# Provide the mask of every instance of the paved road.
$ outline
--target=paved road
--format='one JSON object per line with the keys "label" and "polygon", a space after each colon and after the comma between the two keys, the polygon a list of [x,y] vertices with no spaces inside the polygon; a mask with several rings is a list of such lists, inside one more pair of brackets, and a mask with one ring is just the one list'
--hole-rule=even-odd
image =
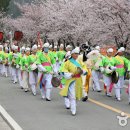
{"label": "paved road", "polygon": [[8,125],[3,119],[0,115],[0,130],[11,130],[11,129]]}
{"label": "paved road", "polygon": [[[38,92],[37,96],[32,96],[31,92],[27,93],[25,93],[16,85],[12,84],[8,77],[6,78],[0,77],[0,103],[13,118],[23,129],[24,130],[115,130],[123,130],[128,130],[130,127],[130,119],[128,119],[128,125],[122,128],[118,123],[117,115],[119,115],[118,113],[108,109],[108,106],[105,108],[90,101],[86,102],[81,102],[81,101],[77,103],[77,115],[75,116],[71,116],[70,111],[65,109],[64,106],[63,102],[63,98],[59,96],[59,89],[54,89],[53,92],[52,98],[53,96],[53,98],[51,102],[47,102],[41,99],[39,91]],[[127,96],[124,91],[123,94],[122,92],[123,97],[121,102],[117,102],[114,98],[114,96],[111,98],[106,97],[105,98],[104,93],[99,93],[90,91],[89,96],[90,98],[103,104],[105,104],[125,112],[130,113],[130,105],[128,105],[128,101]]]}

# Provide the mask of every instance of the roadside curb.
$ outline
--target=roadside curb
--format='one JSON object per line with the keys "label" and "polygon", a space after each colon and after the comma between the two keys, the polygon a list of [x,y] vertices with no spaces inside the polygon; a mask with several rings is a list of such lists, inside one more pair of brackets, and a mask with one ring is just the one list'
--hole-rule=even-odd
{"label": "roadside curb", "polygon": [[12,130],[23,130],[13,118],[8,114],[4,108],[0,105],[0,114],[5,121],[9,126],[9,128],[10,126]]}

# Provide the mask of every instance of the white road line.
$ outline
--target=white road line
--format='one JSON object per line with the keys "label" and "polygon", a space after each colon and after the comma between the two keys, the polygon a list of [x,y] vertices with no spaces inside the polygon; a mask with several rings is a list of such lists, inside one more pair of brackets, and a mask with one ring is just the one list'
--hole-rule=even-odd
{"label": "white road line", "polygon": [[13,130],[23,130],[13,118],[8,114],[4,108],[0,105],[0,114],[8,124],[12,129]]}

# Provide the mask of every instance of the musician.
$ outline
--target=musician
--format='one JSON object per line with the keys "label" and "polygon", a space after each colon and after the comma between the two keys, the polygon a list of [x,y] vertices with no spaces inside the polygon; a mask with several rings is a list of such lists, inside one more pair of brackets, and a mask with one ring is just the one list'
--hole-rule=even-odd
{"label": "musician", "polygon": [[101,56],[98,50],[94,50],[89,53],[87,55],[88,58],[91,59],[92,63],[93,63],[92,70],[92,74],[93,84],[94,82],[93,86],[93,90],[99,92],[103,91],[101,89],[101,88],[99,80],[100,80],[100,71],[99,64],[101,61]]}
{"label": "musician", "polygon": [[37,66],[36,65],[37,57],[36,52],[37,54],[37,45],[33,45],[31,50],[32,52],[33,53],[29,56],[28,57],[27,59],[28,63],[29,77],[29,84],[30,84],[33,95],[36,96],[36,92],[37,78],[37,73],[34,71],[38,68],[33,68],[33,65]]}
{"label": "musician", "polygon": [[62,44],[60,44],[60,47],[58,53],[57,51],[58,62],[59,60],[59,65],[61,65],[63,61],[64,57],[66,53],[64,50],[64,45]]}
{"label": "musician", "polygon": [[28,57],[30,54],[30,48],[28,47],[26,48],[25,49],[25,53],[23,57],[22,56],[20,63],[21,61],[21,68],[22,74],[23,88],[25,92],[28,92],[29,90],[29,83],[28,85],[29,81],[29,77],[28,64]]}
{"label": "musician", "polygon": [[71,51],[72,51],[72,46],[71,45],[67,45],[66,48],[66,52]]}
{"label": "musician", "polygon": [[105,70],[109,64],[109,63],[113,58],[113,54],[114,50],[111,48],[110,47],[107,51],[107,56],[103,58],[101,62],[100,63],[100,70],[102,74],[103,72],[103,77],[104,83],[106,87],[105,86],[106,90],[106,94],[109,98],[110,97],[112,96],[110,90],[109,92],[110,86],[111,85],[112,85],[111,77],[111,73],[110,73],[106,71]]}
{"label": "musician", "polygon": [[53,71],[53,69],[52,65],[54,64],[55,60],[52,56],[52,55],[49,54],[49,43],[45,43],[43,47],[43,53],[40,55],[39,56],[37,59],[37,65],[40,72],[42,73],[41,77],[37,77],[39,78],[38,81],[38,85],[40,82],[40,88],[42,99],[46,99],[46,101],[51,101],[51,95],[52,87],[53,87],[51,83]]}
{"label": "musician", "polygon": [[0,75],[3,75],[3,67],[2,62],[3,52],[4,54],[3,49],[3,45],[0,45]]}
{"label": "musician", "polygon": [[85,66],[84,64],[80,63],[77,61],[76,61],[78,57],[80,51],[78,46],[77,48],[76,46],[76,48],[72,50],[71,54],[71,58],[66,62],[65,61],[64,67],[62,71],[64,72],[64,77],[66,78],[65,87],[61,90],[60,95],[69,99],[69,104],[71,105],[66,107],[70,107],[72,115],[76,115],[76,99],[80,100],[82,97],[82,81],[81,74],[86,74],[86,70],[83,70]]}
{"label": "musician", "polygon": [[10,53],[9,58],[9,62],[11,62],[12,70],[13,82],[14,84],[17,83],[18,79],[18,67],[17,67],[19,63],[19,59],[18,54],[19,56],[18,50],[18,46],[15,46],[14,44],[13,49],[13,53]]}
{"label": "musician", "polygon": [[123,56],[124,50],[125,52],[124,48],[119,48],[121,49],[118,49],[116,56],[111,60],[109,66],[114,67],[116,67],[116,71],[119,75],[119,79],[117,83],[116,85],[115,83],[115,92],[117,100],[117,101],[121,101],[121,89],[123,88],[124,84],[124,78],[125,72],[125,68],[128,68],[129,62],[129,60]]}
{"label": "musician", "polygon": [[8,47],[5,47],[5,50],[3,54],[3,72],[5,75],[5,77],[8,77],[9,68],[8,59],[8,53],[9,55],[8,51],[9,51]]}

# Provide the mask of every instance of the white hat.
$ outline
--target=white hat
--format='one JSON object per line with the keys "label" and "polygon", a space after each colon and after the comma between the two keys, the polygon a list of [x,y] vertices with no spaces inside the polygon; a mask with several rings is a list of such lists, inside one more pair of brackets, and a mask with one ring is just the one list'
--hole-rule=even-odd
{"label": "white hat", "polygon": [[71,51],[71,54],[77,53],[81,52],[80,51],[79,47],[77,47]]}
{"label": "white hat", "polygon": [[11,47],[14,51],[15,46],[16,45],[12,45]]}
{"label": "white hat", "polygon": [[7,40],[6,39],[6,43],[9,43],[11,41]]}
{"label": "white hat", "polygon": [[25,49],[24,45],[21,49],[21,50],[25,50]]}
{"label": "white hat", "polygon": [[95,49],[99,51],[100,51],[100,46],[96,46]]}
{"label": "white hat", "polygon": [[3,45],[0,45],[0,49],[1,47],[3,50]]}
{"label": "white hat", "polygon": [[49,48],[49,43],[46,43],[42,46],[45,48]]}
{"label": "white hat", "polygon": [[37,45],[36,44],[32,46],[32,50],[37,49]]}
{"label": "white hat", "polygon": [[66,49],[73,47],[71,45],[67,45]]}
{"label": "white hat", "polygon": [[26,51],[30,51],[30,48],[28,47],[24,50]]}
{"label": "white hat", "polygon": [[114,51],[113,48],[109,48],[107,51],[109,54],[109,52],[112,53]]}
{"label": "white hat", "polygon": [[54,49],[57,49],[57,46],[54,46]]}
{"label": "white hat", "polygon": [[39,48],[42,46],[40,45],[36,46]]}
{"label": "white hat", "polygon": [[14,46],[13,50],[14,48],[14,50],[18,50],[18,46]]}
{"label": "white hat", "polygon": [[124,52],[125,50],[124,46],[123,48],[122,46],[119,50],[118,48],[118,52]]}
{"label": "white hat", "polygon": [[64,45],[62,44],[60,44],[60,48],[64,47]]}
{"label": "white hat", "polygon": [[70,58],[71,56],[71,51],[68,51],[65,56],[65,58]]}
{"label": "white hat", "polygon": [[52,46],[52,45],[50,45],[49,47],[51,50]]}
{"label": "white hat", "polygon": [[5,47],[5,50],[9,50],[8,47]]}

